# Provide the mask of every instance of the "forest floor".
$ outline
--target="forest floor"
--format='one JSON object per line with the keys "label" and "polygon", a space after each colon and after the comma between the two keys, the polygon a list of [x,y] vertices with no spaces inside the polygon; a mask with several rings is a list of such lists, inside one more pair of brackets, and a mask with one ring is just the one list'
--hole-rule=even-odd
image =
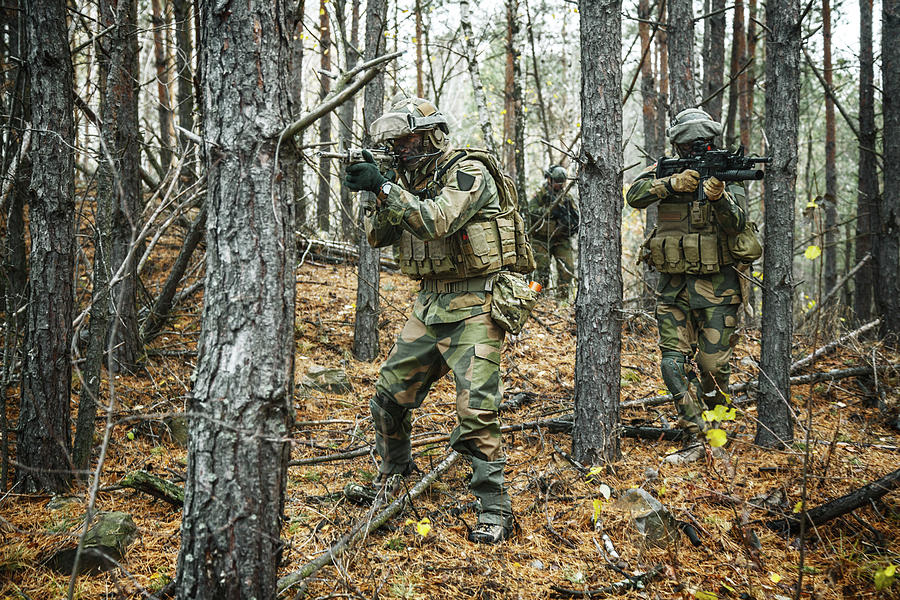
{"label": "forest floor", "polygon": [[[802,494],[805,452],[808,447],[807,504],[811,508],[879,478],[900,466],[900,436],[857,379],[792,387],[793,401],[802,424],[813,411],[808,446],[803,425],[796,426],[794,447],[779,452],[754,447],[755,406],[739,403],[737,419],[724,425],[730,440],[725,453],[680,466],[662,460],[680,447],[678,442],[622,439],[622,459],[611,468],[586,476],[561,454],[571,448],[570,434],[540,427],[506,434],[507,476],[518,526],[513,538],[498,546],[476,546],[465,539],[475,520],[466,486],[469,466],[459,460],[404,512],[312,576],[307,590],[308,598],[522,598],[575,597],[660,566],[642,589],[623,592],[625,598],[794,598],[801,553],[798,537],[778,535],[765,523],[796,510]],[[97,509],[129,512],[141,533],[114,571],[78,577],[75,598],[145,598],[174,578],[180,539],[180,510],[146,494],[115,487],[126,473],[142,469],[182,485],[187,454],[165,427],[166,417],[185,409],[199,331],[199,297],[155,342],[140,372],[114,378],[113,428],[100,478]],[[352,383],[353,393],[335,394],[297,390],[293,461],[362,448],[374,439],[368,407],[379,366],[404,321],[414,294],[414,284],[398,274],[382,274],[381,357],[372,363],[356,361],[351,354],[356,275],[353,267],[305,263],[297,272],[296,375],[298,383],[313,365],[345,369]],[[835,599],[897,597],[900,583],[877,593],[874,575],[890,565],[900,565],[900,494],[894,492],[866,507],[813,529],[804,544],[803,598]],[[506,343],[501,367],[507,399],[526,391],[528,401],[501,414],[505,425],[553,419],[572,411],[575,356],[574,309],[545,296],[522,334]],[[73,543],[88,495],[84,486],[72,489],[76,502],[50,508],[50,497],[9,492],[0,497],[0,598],[65,599],[70,577],[50,571],[45,560],[56,548]],[[367,514],[367,509],[348,502],[340,492],[348,482],[371,479],[378,463],[370,455],[289,467],[280,576],[293,573],[325,550]],[[623,332],[622,402],[666,393],[658,369],[655,328],[648,315],[628,315]],[[631,487],[642,487],[663,503],[677,519],[695,525],[701,544],[694,547],[685,536],[661,547],[646,543],[620,497]],[[414,439],[425,440],[449,433],[455,423],[453,381],[444,377],[414,416]],[[897,362],[879,346],[848,344],[806,370],[821,371],[872,362]],[[744,330],[734,358],[734,382],[753,380],[759,355],[758,332]],[[674,409],[670,402],[653,408],[629,407],[622,410],[623,424],[675,422]],[[415,446],[418,469],[426,473],[449,453],[444,441]],[[896,411],[898,375],[878,375],[889,405]],[[796,339],[794,360],[811,352],[811,340]],[[605,532],[619,558],[610,555],[602,537]],[[99,443],[106,417],[98,418]]]}

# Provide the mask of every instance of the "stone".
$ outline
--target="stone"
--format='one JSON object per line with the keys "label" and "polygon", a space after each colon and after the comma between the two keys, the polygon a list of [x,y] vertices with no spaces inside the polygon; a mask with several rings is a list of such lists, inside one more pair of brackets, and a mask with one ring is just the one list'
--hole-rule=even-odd
{"label": "stone", "polygon": [[305,389],[340,394],[345,394],[354,392],[353,387],[345,371],[341,369],[324,367],[316,365],[312,365],[305,376],[298,384]]}
{"label": "stone", "polygon": [[[86,535],[77,573],[95,573],[112,569],[123,560],[126,549],[137,538],[138,530],[129,514],[122,512],[99,512]],[[74,537],[76,543],[58,551],[47,560],[48,566],[59,573],[71,573],[77,550],[77,537]]]}
{"label": "stone", "polygon": [[631,488],[615,503],[618,508],[629,511],[639,533],[643,535],[646,542],[654,546],[665,547],[678,541],[679,533],[676,520],[662,504],[646,491],[640,488]]}

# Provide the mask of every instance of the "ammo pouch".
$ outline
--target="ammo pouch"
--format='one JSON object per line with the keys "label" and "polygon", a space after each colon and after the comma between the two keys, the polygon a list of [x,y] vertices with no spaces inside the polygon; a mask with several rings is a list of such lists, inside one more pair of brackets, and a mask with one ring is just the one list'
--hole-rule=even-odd
{"label": "ammo pouch", "polygon": [[741,263],[750,264],[759,259],[762,254],[762,248],[757,235],[758,228],[755,222],[748,221],[743,230],[739,233],[733,236],[727,236],[727,247],[735,261]]}
{"label": "ammo pouch", "polygon": [[694,233],[667,235],[659,235],[655,233],[644,243],[646,261],[661,273],[683,273],[699,275],[713,274],[719,272],[721,264],[718,236],[713,233]]}
{"label": "ammo pouch", "polygon": [[494,282],[491,305],[491,318],[504,330],[514,335],[520,333],[537,301],[538,292],[530,288],[524,276],[510,271],[501,271]]}

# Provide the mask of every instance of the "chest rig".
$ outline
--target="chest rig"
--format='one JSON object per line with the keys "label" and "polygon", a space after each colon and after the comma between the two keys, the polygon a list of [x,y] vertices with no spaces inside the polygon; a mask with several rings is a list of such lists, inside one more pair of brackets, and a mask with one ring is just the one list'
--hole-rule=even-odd
{"label": "chest rig", "polygon": [[514,188],[505,180],[492,156],[482,151],[465,149],[457,152],[435,172],[434,177],[421,189],[412,193],[423,199],[436,197],[445,185],[453,165],[466,158],[478,159],[487,169],[489,175],[485,180],[485,186],[494,186],[499,200],[499,212],[481,210],[458,231],[441,239],[424,241],[404,230],[395,249],[401,272],[415,279],[463,279],[491,274],[506,269],[527,273],[534,269],[534,260],[524,224],[517,209]]}
{"label": "chest rig", "polygon": [[661,273],[682,273],[702,275],[718,273],[722,267],[734,262],[727,246],[726,237],[720,233],[714,210],[710,203],[696,201],[693,194],[676,193],[658,205],[658,224],[645,244],[646,260]]}

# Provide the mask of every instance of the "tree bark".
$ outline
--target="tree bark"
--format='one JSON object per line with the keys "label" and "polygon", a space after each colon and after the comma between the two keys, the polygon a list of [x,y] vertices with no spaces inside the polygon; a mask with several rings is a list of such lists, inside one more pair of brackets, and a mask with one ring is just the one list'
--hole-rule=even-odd
{"label": "tree bark", "polygon": [[[137,277],[137,259],[141,254],[134,248],[142,205],[140,171],[140,155],[141,141],[138,123],[138,88],[137,0],[103,0],[100,5],[101,24],[112,28],[107,35],[109,62],[104,101],[101,105],[101,147],[100,178],[106,180],[100,186],[103,196],[100,201],[109,203],[109,243],[103,257],[110,287],[108,309],[110,314],[109,337],[113,367],[117,370],[133,369],[142,351],[136,307]],[[119,272],[120,276],[114,281],[111,275]]]}
{"label": "tree bark", "polygon": [[[175,69],[177,81],[175,110],[177,114],[179,127],[187,131],[192,131],[194,122],[193,115],[194,100],[191,58],[193,54],[190,21],[191,0],[172,0],[175,29],[176,52],[175,57]],[[194,167],[191,162],[185,161],[182,167],[181,175],[185,180],[185,184],[189,185],[195,181]],[[183,135],[179,138],[182,153],[189,147],[189,139]]]}
{"label": "tree bark", "polygon": [[228,4],[202,0],[198,6],[201,28],[199,68],[204,83],[203,130],[208,141],[205,160],[208,177],[205,294],[195,384],[189,404],[190,428],[181,548],[177,568],[177,597],[184,600],[258,598],[274,598],[281,548],[280,534],[293,414],[293,344],[295,295],[293,225],[293,165],[297,158],[288,143],[275,150],[281,132],[291,119],[288,80],[292,26],[288,0],[252,0]]}
{"label": "tree bark", "polygon": [[492,153],[499,156],[494,138],[490,114],[488,110],[476,52],[476,40],[474,36],[469,18],[469,0],[460,0],[460,25],[463,35],[469,71],[472,81],[474,95],[479,117],[479,124],[482,134],[485,148]]}
{"label": "tree bark", "polygon": [[[876,133],[874,103],[874,69],[872,24],[873,20],[873,0],[859,0],[860,18],[860,70],[859,93],[859,157],[855,257],[858,263],[866,254],[873,253],[872,244],[878,204],[878,178],[875,152],[876,144]],[[868,322],[873,316],[874,272],[873,262],[867,262],[857,274],[854,283],[853,301],[855,318],[860,322]]]}
{"label": "tree bark", "polygon": [[422,8],[421,0],[415,0],[415,32],[416,59],[415,63],[416,67],[417,97],[424,98],[425,92],[423,62],[423,31]]}
{"label": "tree bark", "polygon": [[668,34],[668,54],[670,90],[669,116],[673,117],[682,110],[695,106],[693,67],[694,18],[691,0],[667,0],[668,6],[667,30]]}
{"label": "tree bark", "polygon": [[777,3],[768,3],[766,9],[767,34],[766,87],[766,129],[773,163],[766,169],[765,209],[764,280],[758,413],[755,444],[765,447],[780,447],[793,442],[793,423],[789,404],[791,396],[789,378],[793,324],[792,314],[793,280],[792,272],[795,188],[796,183],[800,62],[799,0],[784,0]]}
{"label": "tree bark", "polygon": [[721,89],[724,83],[725,31],[726,22],[725,7],[725,0],[712,0],[710,8],[712,15],[707,17],[704,22],[704,36],[703,79],[702,94],[704,99],[708,99],[704,107],[714,121],[721,121],[723,101]]}
{"label": "tree bark", "polygon": [[27,39],[37,42],[28,44],[27,62],[30,72],[33,131],[31,188],[34,195],[29,211],[31,242],[30,259],[31,287],[26,319],[26,349],[22,370],[22,388],[17,443],[16,481],[20,492],[48,491],[61,493],[67,491],[71,477],[71,449],[70,420],[71,366],[70,356],[74,299],[74,163],[73,72],[66,26],[66,6],[64,0],[25,1],[25,24]]}
{"label": "tree bark", "polygon": [[157,110],[159,119],[161,144],[160,155],[162,166],[164,173],[172,163],[172,150],[173,114],[171,106],[169,91],[169,78],[164,41],[166,26],[165,17],[159,0],[151,0],[155,66],[156,70],[158,102]]}
{"label": "tree bark", "polygon": [[[360,360],[371,361],[378,357],[379,351],[379,333],[378,320],[380,312],[380,249],[369,246],[365,235],[359,235],[359,258],[353,348],[354,356]],[[366,8],[365,59],[369,61],[385,53],[384,33],[386,24],[387,7],[386,0],[369,0]],[[369,133],[371,123],[382,114],[384,99],[384,74],[380,71],[365,88],[364,97],[364,131]],[[360,231],[365,231],[364,214],[363,206],[367,203],[360,197],[358,220]],[[367,133],[364,137],[364,144],[368,145],[371,139]],[[374,203],[374,197],[369,197],[368,200]],[[370,194],[368,191],[359,194]]]}
{"label": "tree bark", "polygon": [[[825,194],[823,206],[825,217],[824,229],[823,268],[823,286],[825,291],[833,289],[837,281],[837,195],[835,112],[834,102],[830,95],[826,95],[825,102]],[[830,0],[822,0],[823,38],[823,75],[828,88],[833,90],[831,14]]]}
{"label": "tree bark", "polygon": [[738,137],[735,132],[736,119],[738,114],[738,108],[740,89],[740,72],[746,62],[744,19],[744,5],[743,0],[735,0],[732,25],[732,44],[730,66],[729,100],[725,126],[725,145],[730,148],[736,146]]}
{"label": "tree bark", "polygon": [[[639,22],[638,26],[641,43],[641,56],[645,57],[641,65],[641,85],[644,147],[648,166],[665,153],[664,135],[659,128],[658,114],[661,108],[656,80],[653,71],[651,56],[651,37],[649,21],[651,16],[649,0],[639,0],[638,9]],[[656,291],[659,273],[644,262],[642,268],[643,287],[641,293],[643,309],[650,312],[654,310],[656,299]],[[644,238],[648,237],[657,224],[658,208],[654,205],[645,209]],[[659,0],[661,16],[664,0]]]}
{"label": "tree bark", "polygon": [[579,3],[582,77],[581,104],[583,141],[581,156],[581,225],[579,229],[578,293],[576,299],[575,423],[572,436],[572,453],[581,463],[594,464],[617,461],[621,456],[619,425],[622,287],[621,264],[622,156],[621,51],[621,0],[602,3],[583,0]]}
{"label": "tree bark", "polygon": [[[320,18],[319,29],[321,54],[320,55],[320,101],[324,101],[331,89],[331,79],[323,73],[329,73],[331,69],[331,50],[332,46],[329,14],[329,7],[325,0],[320,0],[320,7],[319,12]],[[329,216],[331,184],[331,160],[322,156],[319,161],[318,185],[316,213],[318,229],[323,232],[329,231],[330,214]],[[319,143],[326,143],[331,141],[332,132],[331,125],[331,116],[330,112],[319,119]]]}
{"label": "tree bark", "polygon": [[[537,97],[542,129],[544,137],[548,142],[552,139],[549,126],[548,112],[543,98],[542,82],[534,37],[533,26],[528,0],[525,0],[525,6],[527,26],[526,27],[531,53],[533,77],[535,84],[535,89]],[[554,164],[553,152],[550,146],[545,146],[547,154],[548,166]]]}
{"label": "tree bark", "polygon": [[[297,119],[302,115],[303,104],[302,100],[303,92],[303,57],[304,51],[303,42],[305,34],[304,30],[303,19],[305,12],[305,0],[299,0],[291,17],[293,26],[290,43],[291,53],[289,80],[289,85],[291,96],[291,115],[293,121]],[[296,165],[295,178],[296,184],[294,192],[295,214],[295,231],[305,231],[308,218],[308,202],[304,184],[305,160],[299,160]],[[303,147],[305,131],[301,130],[294,137],[294,142],[299,147]]]}
{"label": "tree bark", "polygon": [[[359,28],[359,14],[360,4],[359,0],[351,0],[350,18],[346,19],[346,0],[339,0],[336,4],[336,8],[342,16],[340,23],[350,22],[350,34],[348,39],[346,31],[342,31],[345,42],[346,71],[352,70],[358,62]],[[340,194],[341,212],[340,216],[342,237],[346,241],[357,242],[359,235],[353,209],[353,200],[349,189],[341,183]],[[356,95],[343,104],[339,110],[339,131],[338,135],[341,148],[348,148],[353,146],[353,124],[356,105]],[[346,164],[339,169],[339,175],[342,181]]]}
{"label": "tree bark", "polygon": [[900,284],[898,280],[898,253],[900,249],[900,170],[888,166],[900,164],[900,95],[900,46],[897,42],[900,38],[900,0],[883,0],[882,7],[882,93],[883,125],[884,182],[883,193],[879,207],[879,230],[876,237],[875,257],[877,262],[876,270],[879,280],[879,293],[875,295],[878,309],[884,320],[882,333],[892,339],[892,343],[896,345],[900,336]]}

